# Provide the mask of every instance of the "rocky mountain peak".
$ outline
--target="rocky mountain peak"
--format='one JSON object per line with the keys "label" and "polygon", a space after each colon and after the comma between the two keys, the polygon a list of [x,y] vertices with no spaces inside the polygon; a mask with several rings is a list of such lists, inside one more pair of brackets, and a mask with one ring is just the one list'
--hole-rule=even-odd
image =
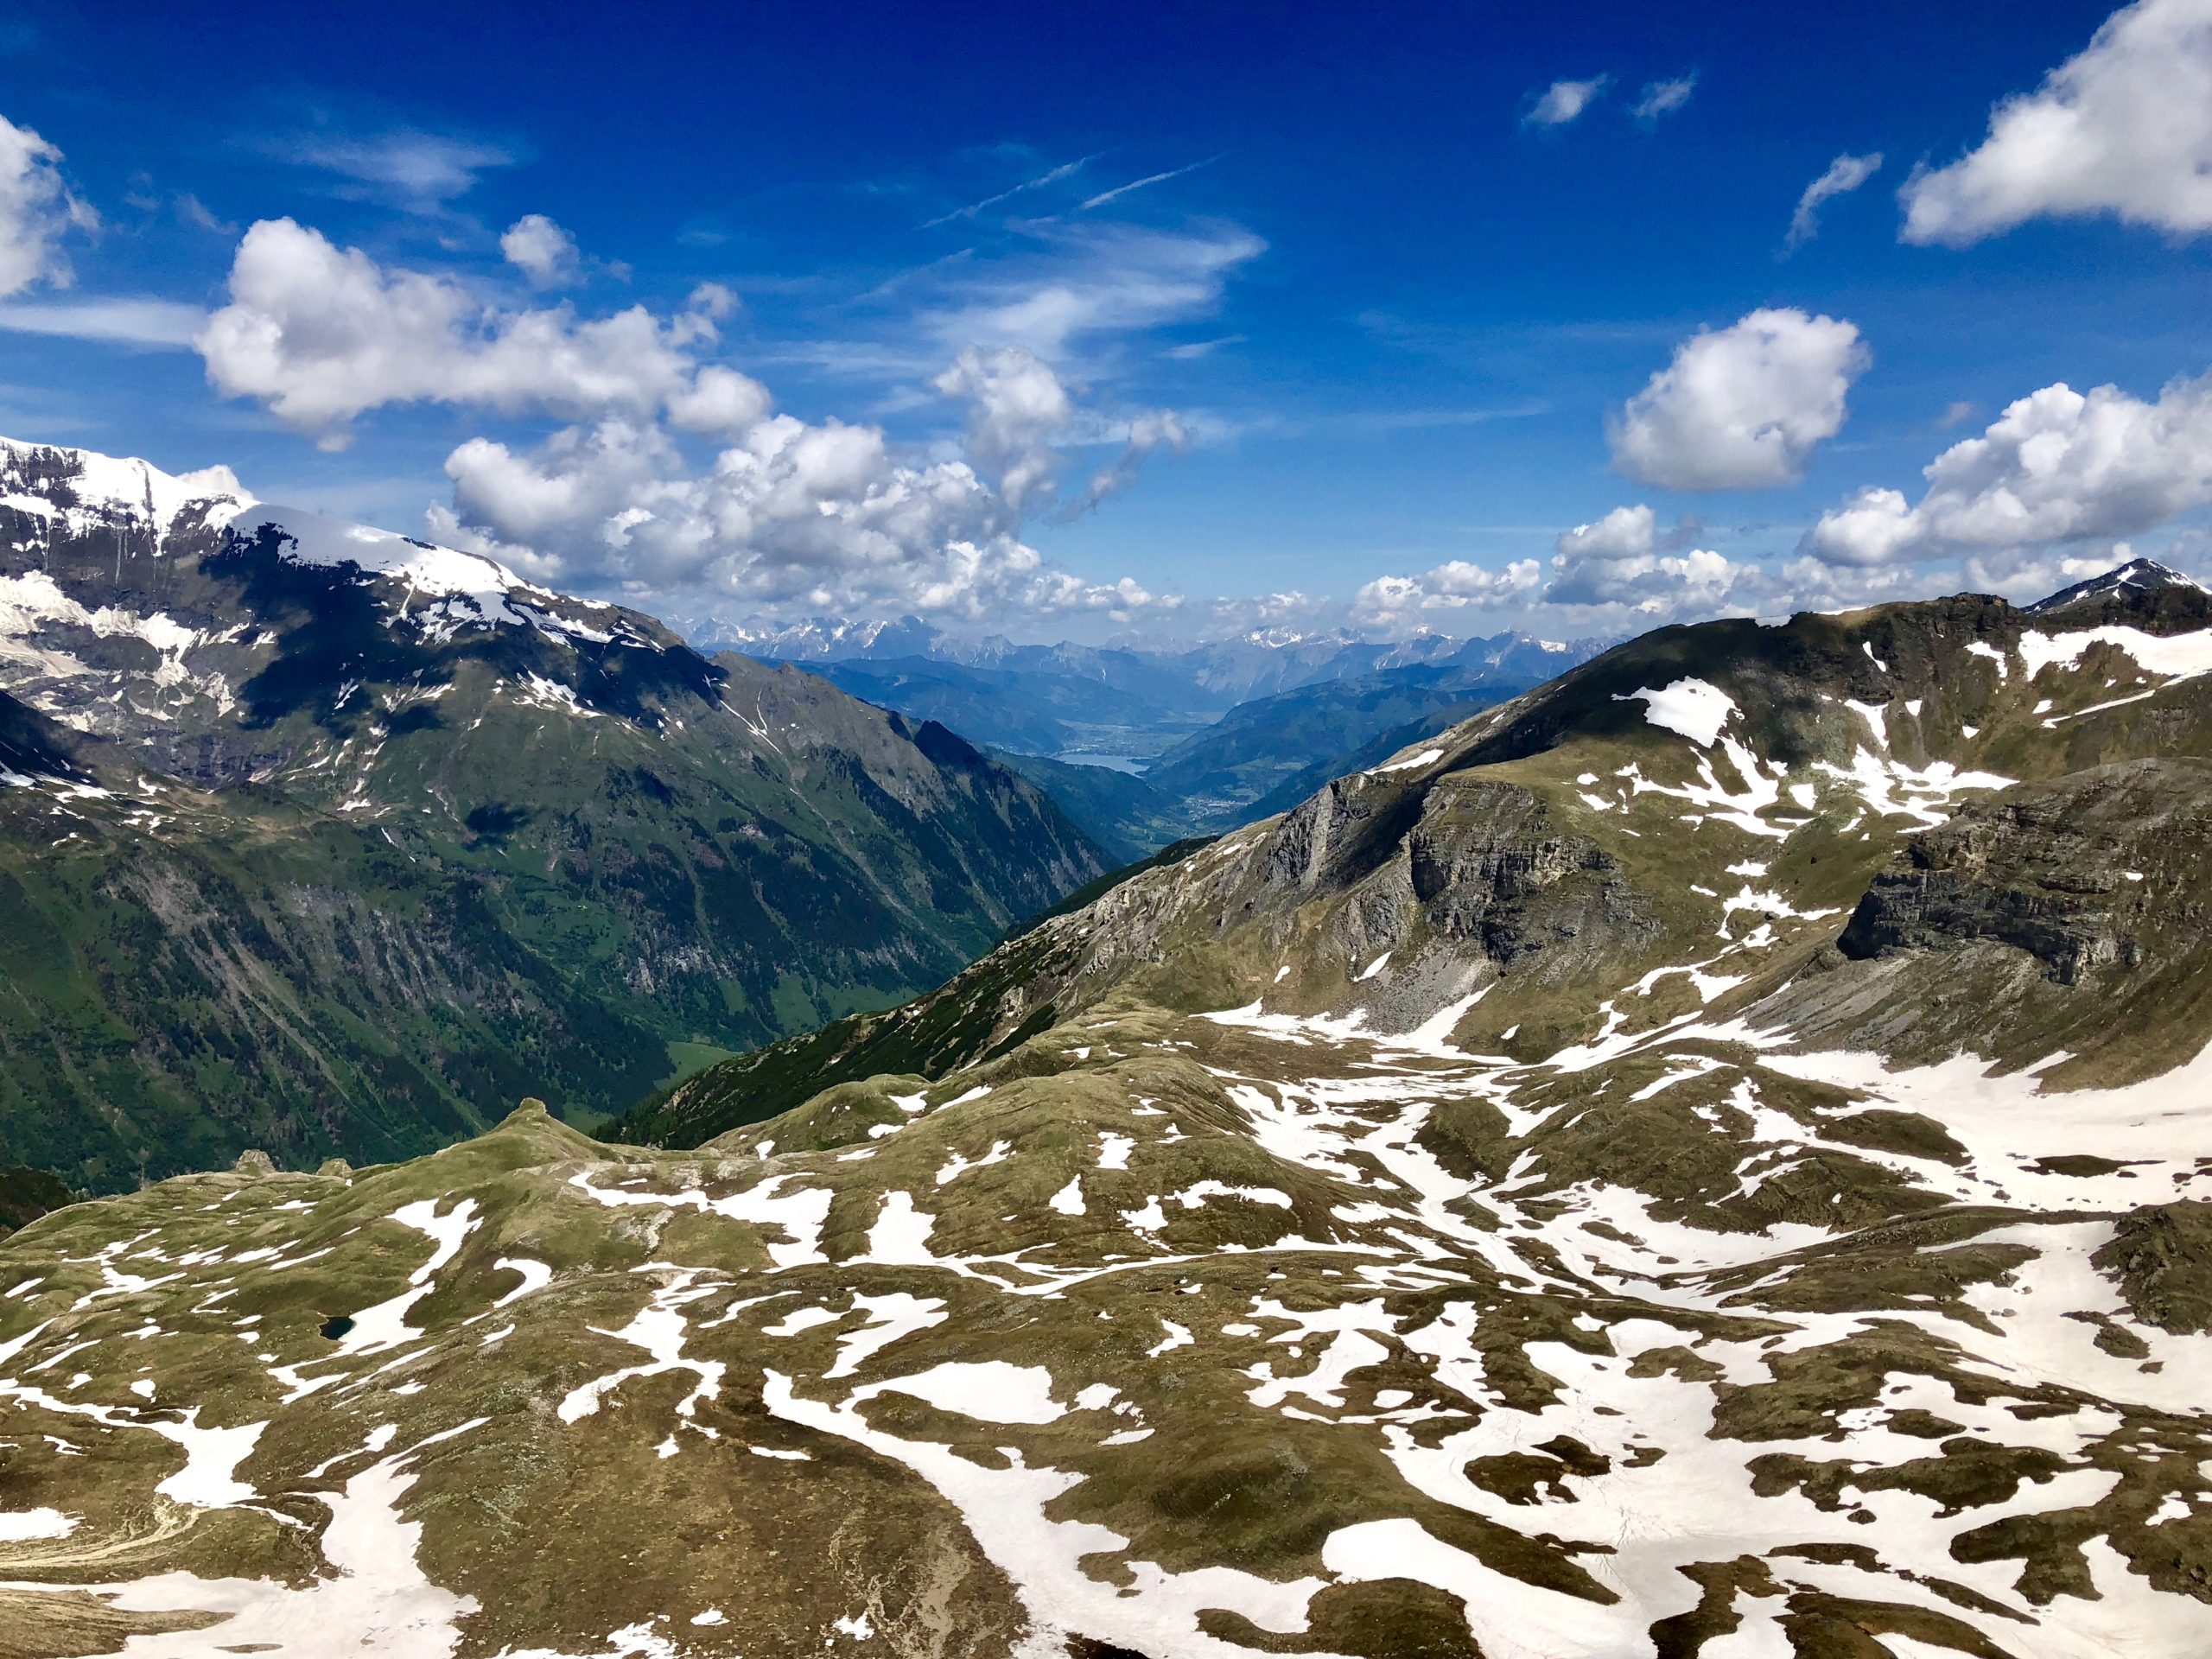
{"label": "rocky mountain peak", "polygon": [[2203,585],[2188,575],[2153,559],[2139,558],[2065,588],[2025,607],[2028,614],[2041,616],[2062,615],[2101,601],[2113,601],[2141,608],[2152,608],[2159,595],[2183,595],[2201,600],[2208,594]]}

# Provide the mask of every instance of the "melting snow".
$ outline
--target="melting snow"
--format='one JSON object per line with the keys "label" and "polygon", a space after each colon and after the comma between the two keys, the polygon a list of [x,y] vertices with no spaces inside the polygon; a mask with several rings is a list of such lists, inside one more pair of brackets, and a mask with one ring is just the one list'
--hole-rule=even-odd
{"label": "melting snow", "polygon": [[1704,680],[1687,677],[1676,680],[1660,691],[1643,687],[1629,694],[1614,696],[1617,702],[1641,700],[1647,703],[1647,720],[1652,724],[1686,736],[1701,747],[1711,747],[1736,705],[1726,693]]}

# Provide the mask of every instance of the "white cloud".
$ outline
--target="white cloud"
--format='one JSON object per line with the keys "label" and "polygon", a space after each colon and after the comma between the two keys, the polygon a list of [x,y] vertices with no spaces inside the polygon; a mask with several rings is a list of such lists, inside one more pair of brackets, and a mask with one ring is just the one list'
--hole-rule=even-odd
{"label": "white cloud", "polygon": [[1369,582],[1357,591],[1351,609],[1353,620],[1363,626],[1395,630],[1419,624],[1436,613],[1473,609],[1491,609],[1529,600],[1541,582],[1541,569],[1537,560],[1516,561],[1496,571],[1463,561],[1452,561],[1412,576],[1385,576]]}
{"label": "white cloud", "polygon": [[706,365],[698,370],[690,387],[671,394],[667,404],[669,423],[681,430],[711,437],[734,436],[745,431],[766,416],[773,403],[770,393],[759,381],[722,365]]}
{"label": "white cloud", "polygon": [[973,219],[990,207],[1016,196],[1065,180],[1098,158],[1098,152],[1057,166],[975,202],[954,209],[923,223],[918,228],[925,230],[935,228],[957,219]]}
{"label": "white cloud", "polygon": [[1808,184],[1802,193],[1789,226],[1784,247],[1793,251],[1817,234],[1817,213],[1821,204],[1831,198],[1857,190],[1882,167],[1884,157],[1879,151],[1863,155],[1843,154],[1837,156],[1820,176]]}
{"label": "white cloud", "polygon": [[1121,224],[1032,226],[1040,257],[1011,256],[979,279],[960,273],[942,301],[925,309],[917,321],[948,356],[971,347],[1018,346],[1046,361],[1058,361],[1095,336],[1134,332],[1212,315],[1219,307],[1229,275],[1265,251],[1266,242],[1238,226],[1220,224],[1192,232],[1160,232]]}
{"label": "white cloud", "polygon": [[454,505],[433,514],[435,533],[494,553],[543,580],[674,593],[787,615],[915,613],[976,620],[1014,613],[1100,613],[1119,620],[1179,604],[1128,581],[1096,584],[1051,567],[1019,537],[1015,512],[964,461],[910,463],[894,454],[880,429],[830,421],[816,426],[784,415],[762,421],[702,468],[693,468],[664,432],[620,419],[568,429],[529,453],[480,437],[459,447],[448,460]]}
{"label": "white cloud", "polygon": [[1687,105],[1695,88],[1698,78],[1694,72],[1684,76],[1647,83],[1631,112],[1633,118],[1648,125]]}
{"label": "white cloud", "polygon": [[2152,404],[2107,385],[2082,394],[2062,383],[2043,388],[2010,404],[1983,435],[1955,443],[1924,469],[1928,487],[1916,505],[1894,488],[1868,488],[1845,505],[1824,514],[1805,539],[1802,550],[1832,564],[1871,567],[1962,553],[1981,555],[2107,540],[2140,533],[2212,500],[2212,374],[2171,382]]}
{"label": "white cloud", "polygon": [[968,347],[932,383],[944,396],[967,399],[970,406],[965,435],[968,454],[995,477],[1000,495],[1015,512],[1052,492],[1061,457],[1052,445],[1067,427],[1073,413],[1073,404],[1053,371],[1024,347],[1001,347],[987,353]]}
{"label": "white cloud", "polygon": [[525,273],[534,285],[543,287],[561,286],[575,281],[581,270],[580,250],[569,232],[543,213],[530,213],[519,219],[501,236],[499,246],[505,259]]}
{"label": "white cloud", "polygon": [[215,234],[228,235],[237,233],[237,226],[221,219],[194,194],[187,192],[179,194],[174,200],[173,207],[179,219],[195,229]]}
{"label": "white cloud", "polygon": [[1206,603],[1202,637],[1214,639],[1250,635],[1282,640],[1306,636],[1343,613],[1341,604],[1328,598],[1291,589],[1250,595],[1218,596]]}
{"label": "white cloud", "polygon": [[1077,211],[1090,211],[1155,184],[1170,181],[1210,165],[1222,159],[1221,153],[1212,156],[1175,168],[1150,175],[1093,195],[1079,203]]}
{"label": "white cloud", "polygon": [[1765,603],[1775,611],[1811,610],[1830,612],[1926,596],[1927,583],[1919,574],[1904,567],[1840,567],[1807,556],[1783,565]]}
{"label": "white cloud", "polygon": [[0,304],[0,330],[134,346],[168,348],[189,348],[208,315],[199,307],[156,298],[126,296],[67,301],[41,301]]}
{"label": "white cloud", "polygon": [[1658,373],[1608,423],[1615,467],[1628,476],[1662,488],[1693,490],[1764,487],[1796,482],[1813,447],[1841,429],[1849,387],[1870,360],[1857,328],[1851,322],[1790,308],[1764,308],[1751,313],[1724,330],[1701,332],[1679,346],[1669,366]]}
{"label": "white cloud", "polygon": [[384,404],[431,402],[587,417],[612,411],[646,418],[665,403],[691,407],[701,395],[690,352],[715,338],[714,322],[731,303],[726,289],[702,289],[687,310],[665,321],[638,306],[595,321],[582,321],[569,306],[508,313],[486,304],[451,276],[382,267],[359,249],[340,249],[317,232],[287,219],[255,223],[239,245],[229,280],[230,302],[210,316],[196,340],[212,385],[225,396],[256,397],[285,423],[334,447],[345,443],[348,422]]}
{"label": "white cloud", "polygon": [[1904,188],[1905,241],[1964,245],[2038,217],[2113,213],[2123,220],[2190,235],[2212,229],[2212,6],[2204,0],[2141,0],[2108,17],[2083,51],[2050,73],[2038,90],[2007,99],[1992,111],[1987,136],[1977,148],[1947,167],[1919,174]]}
{"label": "white cloud", "polygon": [[0,116],[0,299],[15,295],[37,284],[67,287],[73,275],[60,245],[68,232],[97,230],[98,215],[72,194],[59,171],[61,152],[29,128],[18,126]]}
{"label": "white cloud", "polygon": [[2082,556],[2023,551],[1996,555],[1970,556],[1962,562],[1961,575],[1965,585],[1973,591],[1995,593],[2019,602],[2041,599],[2075,584],[2107,573],[2129,562],[2135,555],[2124,541],[2104,551]]}
{"label": "white cloud", "polygon": [[[490,553],[546,582],[808,614],[908,611],[959,617],[1079,611],[1125,618],[1179,603],[1128,581],[1096,584],[1050,566],[1020,538],[1022,524],[1052,505],[1066,445],[1119,442],[1122,458],[1091,481],[1084,507],[1130,480],[1145,456],[1185,441],[1175,415],[1152,410],[1111,427],[1077,408],[1054,370],[1027,349],[1002,344],[965,349],[934,385],[968,406],[961,458],[926,458],[897,449],[877,426],[775,416],[767,388],[728,365],[702,360],[738,302],[725,288],[703,285],[671,317],[637,306],[603,319],[582,319],[570,304],[515,311],[454,276],[388,267],[288,219],[255,224],[238,245],[226,305],[207,320],[195,340],[219,391],[259,399],[282,420],[329,443],[344,442],[349,421],[388,404],[435,403],[569,421],[539,443],[471,438],[448,456],[452,504],[432,511],[433,534]],[[505,251],[524,269],[571,245],[550,222],[522,220]],[[710,460],[687,450],[685,435],[713,442]]]}
{"label": "white cloud", "polygon": [[[1085,423],[1065,388],[1046,364],[1019,348],[965,352],[933,382],[939,393],[968,403],[963,458],[924,461],[901,455],[878,427],[767,416],[766,391],[719,365],[701,368],[692,391],[671,401],[670,422],[718,433],[726,443],[706,467],[694,465],[667,432],[648,421],[616,417],[566,429],[531,451],[480,438],[459,447],[447,461],[454,499],[433,527],[550,581],[687,594],[691,603],[730,603],[787,615],[910,612],[962,618],[1082,612],[1122,620],[1174,608],[1180,598],[1153,594],[1129,579],[1096,584],[1050,566],[1020,538],[1020,524],[1052,500],[1063,454],[1054,446]],[[1144,454],[1181,440],[1173,416],[1157,410],[1128,423],[1122,459],[1093,482],[1078,512],[1133,476]],[[713,405],[717,418],[692,420],[696,405]]]}
{"label": "white cloud", "polygon": [[1637,556],[1652,552],[1656,541],[1656,516],[1649,505],[1640,505],[1614,508],[1597,521],[1575,526],[1560,535],[1554,543],[1556,553],[1573,558],[1617,559]]}
{"label": "white cloud", "polygon": [[1094,474],[1082,499],[1069,509],[1070,518],[1093,509],[1112,494],[1117,493],[1133,485],[1145,462],[1156,453],[1183,454],[1190,446],[1192,437],[1181,416],[1175,410],[1161,409],[1142,411],[1127,422],[1127,435],[1122,452],[1113,465]]}
{"label": "white cloud", "polygon": [[1221,348],[1243,343],[1247,336],[1241,334],[1232,334],[1182,343],[1164,349],[1162,355],[1170,360],[1183,361],[1197,360],[1211,355]]}
{"label": "white cloud", "polygon": [[361,137],[318,132],[296,136],[271,144],[274,152],[300,165],[334,174],[346,181],[334,193],[347,197],[371,197],[422,211],[435,208],[472,190],[483,171],[515,165],[522,158],[508,147],[476,139],[453,137],[407,128]]}
{"label": "white cloud", "polygon": [[1535,100],[1522,119],[1522,124],[1554,129],[1571,123],[1583,114],[1603,93],[1611,79],[1607,74],[1584,80],[1556,79]]}
{"label": "white cloud", "polygon": [[1541,596],[1547,604],[1582,607],[1619,607],[1646,619],[1714,612],[1738,585],[1758,575],[1758,567],[1732,562],[1716,551],[1694,549],[1679,555],[1642,554],[1622,556],[1575,556],[1563,553],[1554,560],[1554,575]]}

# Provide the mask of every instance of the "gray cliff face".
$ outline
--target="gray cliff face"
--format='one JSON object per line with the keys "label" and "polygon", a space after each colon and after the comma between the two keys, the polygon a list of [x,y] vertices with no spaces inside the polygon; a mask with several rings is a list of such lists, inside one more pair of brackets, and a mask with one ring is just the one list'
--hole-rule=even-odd
{"label": "gray cliff face", "polygon": [[1940,950],[1969,939],[1995,940],[2036,957],[2050,979],[2070,986],[2102,966],[2139,966],[2157,889],[2146,889],[2146,868],[2212,849],[2212,772],[2198,763],[2152,759],[2093,768],[2057,784],[2018,789],[1980,804],[1910,844],[1900,868],[1878,875],[1837,942],[1844,956],[1859,960],[1900,949]]}
{"label": "gray cliff face", "polygon": [[1619,862],[1588,836],[1563,831],[1539,797],[1524,788],[1453,777],[1432,792],[1420,822],[1406,842],[1412,886],[1430,931],[1443,938],[1470,942],[1491,962],[1510,963],[1535,952],[1571,945],[1581,952],[1630,952],[1654,929],[1647,910],[1628,882]]}
{"label": "gray cliff face", "polygon": [[2016,1066],[2067,1054],[2044,1074],[2061,1085],[2151,1077],[2194,1054],[2207,1027],[2206,975],[2212,970],[2212,899],[2202,874],[2212,863],[2212,766],[2200,760],[2150,758],[2089,768],[2044,785],[2022,785],[1963,807],[1948,823],[1910,841],[1870,884],[1827,960],[1753,1011],[1815,1041],[1867,1048],[1924,1062],[1968,1051]]}

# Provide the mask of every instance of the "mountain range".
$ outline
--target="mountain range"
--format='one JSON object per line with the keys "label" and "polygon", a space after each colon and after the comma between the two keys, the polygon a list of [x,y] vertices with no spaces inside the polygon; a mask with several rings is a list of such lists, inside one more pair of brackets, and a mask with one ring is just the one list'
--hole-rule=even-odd
{"label": "mountain range", "polygon": [[[1604,649],[1607,640],[1546,641],[1516,632],[1465,640],[1429,632],[1392,642],[1361,639],[1338,630],[1312,635],[1260,632],[1224,641],[1172,647],[1027,645],[953,635],[912,618],[853,626],[821,622],[734,632],[734,648],[766,660],[798,660],[861,700],[942,723],[990,747],[1059,798],[1100,843],[1138,857],[1188,833],[1217,832],[1285,808],[1380,744],[1382,753],[1536,684]],[[1082,779],[1023,760],[1083,763],[1142,778],[1143,788],[1102,779]]]}
{"label": "mountain range", "polygon": [[[421,1654],[1228,1656],[2193,1659],[2212,1637],[2212,970],[2203,873],[2212,858],[2212,594],[2143,561],[2023,609],[1986,595],[1656,630],[1322,785],[1281,813],[1169,852],[1015,934],[934,991],[702,1070],[591,1140],[528,1101],[491,1133],[381,1168],[277,1169],[264,1157],[45,1215],[0,1247],[0,1394],[12,1402],[1,1547],[15,1641],[42,1653],[327,1652],[327,1639]],[[7,737],[54,793],[95,785],[45,728]]]}
{"label": "mountain range", "polygon": [[493,1122],[520,1092],[544,1094],[581,1122],[624,1108],[687,1065],[925,989],[1107,865],[1095,845],[1044,794],[944,728],[865,706],[800,670],[698,655],[648,616],[534,587],[486,558],[251,500],[223,469],[183,476],[79,451],[0,443],[0,1146],[97,1189],[227,1160],[250,1144],[296,1161],[416,1154]]}

